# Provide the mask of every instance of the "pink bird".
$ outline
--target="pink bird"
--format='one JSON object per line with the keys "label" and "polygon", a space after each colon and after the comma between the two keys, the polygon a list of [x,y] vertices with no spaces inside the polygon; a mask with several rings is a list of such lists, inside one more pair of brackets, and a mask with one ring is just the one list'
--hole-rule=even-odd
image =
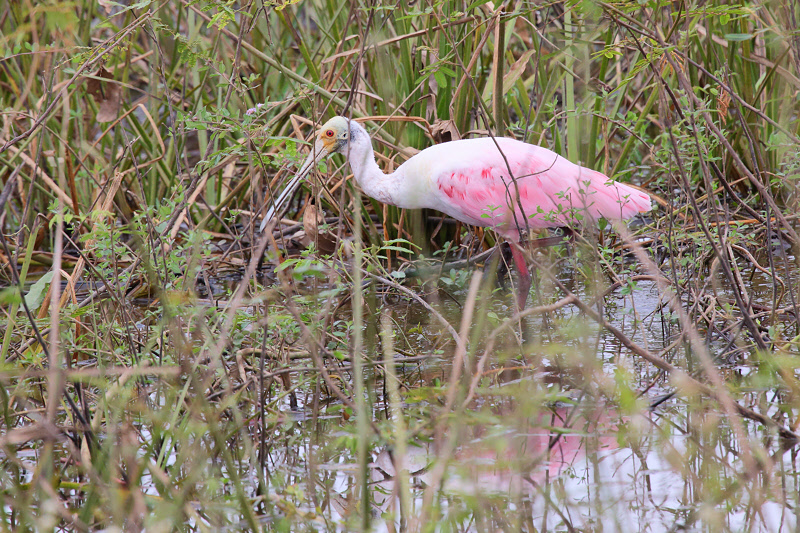
{"label": "pink bird", "polygon": [[523,309],[530,289],[531,277],[519,241],[527,239],[528,231],[554,227],[572,227],[602,218],[621,220],[651,210],[651,200],[647,194],[627,185],[612,180],[601,173],[575,164],[547,149],[508,138],[480,138],[454,141],[432,146],[412,157],[391,174],[384,174],[377,165],[369,135],[361,125],[338,115],[325,123],[319,131],[311,153],[290,183],[268,211],[261,224],[262,231],[285,201],[292,195],[302,179],[327,155],[336,152],[344,154],[349,160],[354,177],[364,193],[384,203],[408,209],[430,208],[443,212],[464,223],[491,228],[512,243],[511,249],[519,275],[518,308]]}

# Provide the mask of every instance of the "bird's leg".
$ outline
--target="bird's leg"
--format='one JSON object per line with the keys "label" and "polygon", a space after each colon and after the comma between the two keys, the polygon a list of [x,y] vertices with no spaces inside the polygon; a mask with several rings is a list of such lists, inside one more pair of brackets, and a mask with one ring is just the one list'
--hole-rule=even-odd
{"label": "bird's leg", "polygon": [[519,312],[525,308],[531,285],[531,276],[523,250],[517,243],[510,243],[510,245],[515,265],[518,271],[518,284],[517,305]]}
{"label": "bird's leg", "polygon": [[506,277],[509,272],[509,266],[511,262],[511,245],[505,241],[497,245],[497,246],[487,262],[485,263],[483,276],[484,282],[489,282],[491,276],[495,276],[496,285],[506,291]]}
{"label": "bird's leg", "polygon": [[513,247],[511,243],[505,241],[500,244],[499,251],[499,256],[500,262],[498,272],[503,278],[503,283],[502,287],[505,289],[505,278],[511,274],[511,265],[513,261]]}
{"label": "bird's leg", "polygon": [[572,256],[572,250],[576,240],[574,231],[567,227],[562,227],[562,240],[566,247],[566,251],[568,256]]}
{"label": "bird's leg", "polygon": [[568,246],[573,243],[575,238],[572,230],[563,226],[562,230],[562,234],[534,239],[529,241],[529,245],[534,248],[541,248],[553,246],[561,244],[565,244]]}
{"label": "bird's leg", "polygon": [[564,227],[561,235],[535,239],[519,243],[509,243],[515,264],[519,274],[519,292],[517,296],[518,310],[523,310],[525,306],[532,282],[532,278],[525,257],[523,247],[527,249],[536,248],[542,248],[562,244],[566,244],[569,250],[575,239],[574,233],[570,228]]}

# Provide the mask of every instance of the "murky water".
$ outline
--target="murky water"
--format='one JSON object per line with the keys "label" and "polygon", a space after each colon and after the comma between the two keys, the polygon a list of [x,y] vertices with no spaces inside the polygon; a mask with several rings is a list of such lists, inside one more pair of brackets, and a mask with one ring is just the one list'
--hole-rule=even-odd
{"label": "murky water", "polygon": [[[410,509],[424,509],[426,494],[434,488],[442,517],[436,531],[535,530],[660,531],[697,530],[716,524],[722,529],[756,531],[795,530],[799,520],[779,487],[781,483],[797,484],[793,476],[769,480],[761,487],[742,484],[740,453],[724,418],[710,411],[706,421],[690,410],[683,399],[669,398],[651,410],[648,406],[667,397],[675,388],[651,367],[632,357],[614,336],[594,324],[572,306],[549,315],[527,318],[519,331],[506,333],[485,373],[493,377],[445,432],[454,439],[413,440],[402,459],[411,493]],[[350,531],[364,499],[359,488],[359,465],[351,450],[341,447],[355,438],[350,423],[336,415],[313,415],[309,395],[303,397],[283,428],[292,445],[271,447],[267,460],[271,473],[283,480],[281,485],[302,487],[304,497],[295,503],[310,517],[306,525],[326,530]],[[656,354],[671,344],[680,328],[663,313],[668,310],[654,282],[644,280],[631,295],[611,294],[605,301],[604,315],[634,340]],[[373,442],[368,471],[368,489],[373,528],[378,532],[415,523],[418,515],[404,516],[397,495],[403,490],[397,470],[397,449],[390,443]],[[451,346],[438,355],[399,365],[397,371],[407,388],[404,407],[410,427],[425,425],[425,417],[436,415],[452,366]],[[389,312],[401,320],[403,359],[434,350],[442,329],[424,308],[410,300],[389,300]],[[604,393],[620,372],[630,373],[642,395],[622,403]],[[437,308],[451,323],[458,324],[465,292],[463,288],[448,296],[436,295]],[[388,401],[378,373],[369,374],[375,393],[371,398],[375,419],[387,427]],[[487,309],[501,320],[510,314],[513,298],[499,293]],[[752,278],[753,303],[770,299],[770,288]],[[796,472],[791,455],[777,453],[775,471]],[[569,357],[587,351],[597,355],[592,364]],[[727,343],[724,337],[707,339],[712,352]],[[706,435],[696,425],[714,424],[715,430]],[[731,369],[750,367],[748,362],[737,358]],[[760,428],[748,424],[753,439],[764,433]],[[670,352],[680,359],[683,345]],[[439,393],[421,393],[439,387]]]}
{"label": "murky water", "polygon": [[[432,313],[413,299],[380,291],[373,298],[395,325],[394,355],[405,423],[405,452],[398,448],[400,436],[386,384],[379,341],[367,339],[366,402],[379,433],[370,432],[365,473],[357,453],[358,432],[354,417],[318,378],[314,364],[293,335],[291,371],[270,377],[263,413],[257,403],[239,405],[241,421],[228,440],[235,463],[225,462],[215,452],[209,456],[208,475],[227,482],[233,464],[263,526],[269,529],[351,531],[361,526],[364,507],[369,508],[369,527],[378,532],[417,527],[432,508],[440,515],[434,531],[679,531],[688,530],[795,531],[800,525],[794,504],[800,491],[795,452],[784,452],[774,434],[741,419],[747,440],[742,441],[724,410],[689,394],[671,396],[676,387],[663,373],[632,355],[619,339],[571,306],[531,317],[498,334],[483,362],[481,379],[472,381],[487,338],[513,311],[513,295],[499,291],[483,296],[468,336],[471,345],[453,404],[445,411],[455,348]],[[603,298],[600,313],[634,342],[682,367],[699,367],[690,348],[678,338],[681,330],[653,281],[639,280],[632,292],[617,290]],[[733,384],[758,367],[745,350],[737,349],[736,332],[721,315],[714,328],[697,321],[711,354],[724,355],[716,362]],[[463,312],[467,276],[446,274],[451,282],[419,281],[412,288],[457,328]],[[210,309],[222,308],[242,278],[240,270],[198,279],[197,290]],[[209,509],[199,503],[190,524],[236,530],[246,527],[236,506],[221,500],[214,519],[201,518]],[[753,305],[772,306],[777,297],[773,281],[756,271],[747,281]],[[194,444],[165,442],[160,465],[165,469],[189,469],[186,449]],[[738,395],[741,403],[761,406],[769,416],[778,414],[777,390],[768,388]],[[575,282],[574,270],[564,267],[555,274],[586,302],[605,289]],[[353,367],[347,359],[327,365],[341,387],[353,387]],[[529,302],[532,306],[552,303],[556,291],[544,280]],[[256,370],[258,362],[244,357],[227,362],[229,374],[247,380],[236,364]],[[144,494],[160,499],[159,481],[148,472],[140,479]],[[335,319],[345,324],[352,318],[350,301],[337,307]],[[143,443],[158,439],[146,423],[137,427]],[[767,453],[761,465],[748,465],[741,457]],[[300,280],[299,292],[330,288],[318,280],[313,287]],[[168,407],[161,392],[149,397],[156,409]],[[242,331],[255,333],[258,310],[252,307],[252,321]],[[260,391],[257,379],[245,385],[252,391]],[[143,333],[156,322],[142,320]],[[732,298],[729,292],[719,290],[717,298]],[[99,287],[82,287],[86,295]],[[276,281],[270,273],[264,284]]]}

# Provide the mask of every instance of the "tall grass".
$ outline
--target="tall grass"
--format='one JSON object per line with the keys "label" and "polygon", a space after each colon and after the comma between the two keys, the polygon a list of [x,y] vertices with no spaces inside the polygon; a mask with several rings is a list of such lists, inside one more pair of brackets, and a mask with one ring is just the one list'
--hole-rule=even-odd
{"label": "tall grass", "polygon": [[[321,0],[275,3],[210,1],[102,3],[13,1],[0,7],[0,261],[0,358],[0,469],[3,530],[313,530],[502,531],[632,529],[660,529],[765,530],[796,527],[797,342],[800,331],[797,285],[797,179],[800,174],[800,35],[793,1],[691,2],[350,3]],[[390,170],[432,143],[489,133],[520,138],[649,191],[658,205],[634,230],[607,227],[578,236],[570,248],[531,254],[537,280],[530,309],[516,316],[510,296],[470,272],[470,260],[496,244],[496,236],[432,213],[403,211],[362,197],[338,155],[296,195],[283,221],[270,235],[255,230],[266,205],[301,161],[314,126],[339,113],[365,121],[382,167]],[[310,229],[348,241],[327,255],[303,238]],[[321,213],[317,225],[298,224],[312,197]]]}

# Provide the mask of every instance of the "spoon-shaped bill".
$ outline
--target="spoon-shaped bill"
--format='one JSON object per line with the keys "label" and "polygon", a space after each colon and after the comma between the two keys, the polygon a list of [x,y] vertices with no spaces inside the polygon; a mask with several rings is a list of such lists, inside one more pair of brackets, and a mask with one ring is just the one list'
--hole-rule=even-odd
{"label": "spoon-shaped bill", "polygon": [[270,206],[262,220],[259,231],[263,232],[267,225],[275,215],[292,196],[301,182],[312,169],[327,155],[328,150],[319,140],[313,148],[311,152],[299,170],[286,187],[275,200],[275,202]]}

